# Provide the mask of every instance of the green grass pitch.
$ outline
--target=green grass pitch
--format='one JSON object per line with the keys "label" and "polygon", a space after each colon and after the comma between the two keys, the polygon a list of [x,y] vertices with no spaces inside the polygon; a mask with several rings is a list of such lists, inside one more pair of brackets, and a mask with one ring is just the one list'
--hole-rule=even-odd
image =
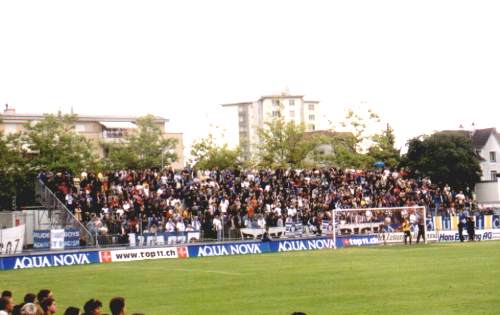
{"label": "green grass pitch", "polygon": [[15,300],[20,301],[26,292],[36,292],[42,288],[50,288],[54,292],[60,314],[70,305],[81,307],[88,298],[99,298],[104,304],[103,313],[109,313],[108,304],[110,297],[125,296],[128,313],[141,312],[149,315],[192,314],[279,314],[288,315],[295,311],[303,311],[309,315],[336,314],[500,314],[500,242],[479,242],[475,243],[433,244],[408,247],[400,246],[349,248],[345,249],[242,256],[231,256],[174,260],[163,260],[9,271],[0,272],[0,290],[9,289],[13,291]]}

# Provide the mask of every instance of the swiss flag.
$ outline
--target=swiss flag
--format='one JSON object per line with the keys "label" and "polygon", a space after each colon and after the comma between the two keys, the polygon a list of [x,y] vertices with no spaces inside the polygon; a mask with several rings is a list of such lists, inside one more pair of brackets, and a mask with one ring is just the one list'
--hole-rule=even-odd
{"label": "swiss flag", "polygon": [[101,258],[101,262],[104,263],[108,263],[112,262],[112,257],[110,252],[109,251],[105,251],[100,253]]}
{"label": "swiss flag", "polygon": [[178,258],[187,258],[188,256],[188,252],[186,248],[187,247],[179,247],[177,248]]}

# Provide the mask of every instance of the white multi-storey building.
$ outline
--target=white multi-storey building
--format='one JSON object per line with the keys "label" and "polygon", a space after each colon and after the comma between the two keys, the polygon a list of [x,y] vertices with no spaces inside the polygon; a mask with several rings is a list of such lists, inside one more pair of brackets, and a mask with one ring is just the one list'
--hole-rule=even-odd
{"label": "white multi-storey building", "polygon": [[481,181],[497,181],[497,177],[500,173],[500,161],[498,160],[500,152],[500,136],[495,128],[489,128],[485,129],[479,129],[472,132],[472,142],[475,149],[481,158],[481,163],[480,163],[482,172],[481,177]]}
{"label": "white multi-storey building", "polygon": [[258,133],[259,128],[265,128],[265,122],[277,117],[282,117],[285,122],[294,122],[297,124],[304,124],[306,131],[313,131],[318,130],[320,118],[319,111],[319,101],[315,101],[305,100],[303,95],[292,95],[287,92],[277,95],[263,96],[256,101],[224,104],[221,106],[228,107],[237,107],[238,121],[239,143],[244,157],[249,158],[255,151],[260,141]]}

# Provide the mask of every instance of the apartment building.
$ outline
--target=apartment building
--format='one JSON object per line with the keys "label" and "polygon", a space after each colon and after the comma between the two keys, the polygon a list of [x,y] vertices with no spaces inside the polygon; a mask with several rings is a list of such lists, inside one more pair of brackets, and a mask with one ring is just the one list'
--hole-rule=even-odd
{"label": "apartment building", "polygon": [[255,153],[260,141],[258,130],[265,127],[265,122],[277,117],[282,117],[287,122],[294,122],[297,124],[304,124],[307,132],[318,130],[320,120],[319,109],[320,101],[309,100],[305,100],[303,95],[292,95],[287,91],[277,95],[263,96],[256,101],[222,104],[223,107],[237,107],[238,117],[239,144],[242,150],[243,156],[248,159]]}
{"label": "apartment building", "polygon": [[[75,124],[75,132],[91,140],[96,154],[101,157],[104,157],[106,153],[103,144],[112,142],[116,142],[122,139],[129,133],[137,129],[136,120],[140,117],[102,116],[78,115]],[[43,119],[44,114],[31,114],[17,113],[15,109],[7,105],[1,115],[0,113],[0,130],[6,135],[22,131],[26,123],[39,121]],[[162,130],[164,137],[177,139],[177,145],[175,149],[178,159],[172,166],[175,168],[180,168],[184,167],[183,144],[183,133],[167,133],[165,130],[165,125],[168,121],[168,119],[156,116],[154,123]]]}

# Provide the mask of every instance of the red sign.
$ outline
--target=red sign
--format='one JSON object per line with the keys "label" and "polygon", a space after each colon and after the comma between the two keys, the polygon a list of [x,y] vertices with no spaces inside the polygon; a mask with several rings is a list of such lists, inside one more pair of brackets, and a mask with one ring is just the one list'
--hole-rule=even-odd
{"label": "red sign", "polygon": [[178,247],[177,250],[178,254],[178,258],[186,258],[188,257],[188,253],[186,248],[184,247]]}
{"label": "red sign", "polygon": [[112,257],[110,252],[109,251],[105,251],[100,253],[101,257],[101,262],[104,263],[108,263],[112,262]]}

